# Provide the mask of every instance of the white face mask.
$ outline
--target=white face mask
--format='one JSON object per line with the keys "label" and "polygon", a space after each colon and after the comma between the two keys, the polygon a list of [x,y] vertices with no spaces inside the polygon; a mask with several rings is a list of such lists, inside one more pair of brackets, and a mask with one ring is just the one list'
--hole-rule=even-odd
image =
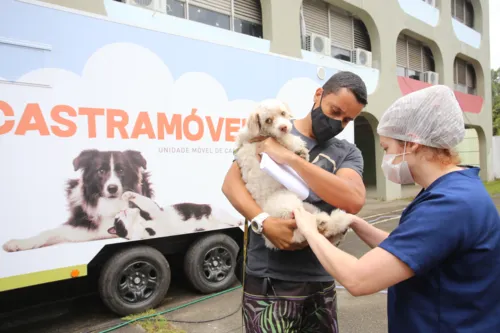
{"label": "white face mask", "polygon": [[[410,153],[406,153],[406,142],[403,154],[387,154],[383,157],[383,161],[381,166],[386,178],[391,181],[398,184],[411,184],[415,182],[411,174],[407,161],[404,160],[404,155],[408,154]],[[396,157],[403,155],[403,161],[398,164],[392,164]]]}

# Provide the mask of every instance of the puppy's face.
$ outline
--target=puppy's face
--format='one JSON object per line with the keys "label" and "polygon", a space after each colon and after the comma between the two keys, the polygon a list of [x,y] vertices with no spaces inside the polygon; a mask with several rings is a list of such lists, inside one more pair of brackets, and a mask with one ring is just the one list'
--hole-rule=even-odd
{"label": "puppy's face", "polygon": [[279,138],[290,133],[292,126],[292,121],[291,123],[292,116],[286,104],[276,99],[269,99],[261,102],[251,114],[247,122],[248,129],[252,137],[263,136],[268,136],[270,137]]}
{"label": "puppy's face", "polygon": [[148,238],[155,235],[154,229],[145,226],[147,222],[140,214],[140,210],[137,208],[129,208],[119,212],[115,217],[114,226],[108,229],[108,233],[116,235],[121,238],[132,240],[136,240]]}
{"label": "puppy's face", "polygon": [[141,173],[146,167],[146,162],[140,152],[128,150],[123,152],[117,151],[84,150],[73,162],[75,171],[81,169],[83,170],[82,178],[85,193],[91,201],[96,200],[100,197],[112,199],[120,198],[124,191],[133,191],[141,194]]}

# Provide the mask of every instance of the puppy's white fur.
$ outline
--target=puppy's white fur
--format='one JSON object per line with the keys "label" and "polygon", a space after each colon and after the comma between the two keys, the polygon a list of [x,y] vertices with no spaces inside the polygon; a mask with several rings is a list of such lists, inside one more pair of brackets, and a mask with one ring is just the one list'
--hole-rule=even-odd
{"label": "puppy's white fur", "polygon": [[[152,199],[133,192],[125,192],[122,196],[123,200],[132,202],[138,207],[150,215],[151,220],[146,220],[141,216],[139,208],[128,208],[120,212],[116,217],[123,223],[127,233],[126,239],[133,240],[145,239],[190,233],[207,230],[214,230],[214,229],[238,226],[239,222],[228,214],[215,210],[210,217],[204,217],[198,220],[194,218],[183,221],[178,212],[171,206],[167,206],[162,210]],[[146,229],[154,230],[154,234],[149,233]]]}
{"label": "puppy's white fur", "polygon": [[[250,140],[259,136],[266,136],[275,138],[282,145],[308,161],[309,155],[305,142],[299,137],[291,134],[292,125],[291,121],[292,117],[286,104],[276,99],[268,99],[261,102],[250,115],[244,128],[238,133],[235,156],[241,171],[242,176],[247,188],[255,201],[265,212],[276,218],[291,219],[293,215],[293,210],[297,208],[302,207],[316,216],[318,230],[334,244],[338,245],[343,239],[349,225],[350,221],[346,213],[338,209],[329,214],[321,211],[313,205],[302,201],[297,195],[289,190],[261,169],[256,150],[256,143],[251,143]],[[294,232],[292,241],[298,243],[305,241],[304,237],[297,228]],[[263,235],[267,248],[276,249],[278,248]]]}

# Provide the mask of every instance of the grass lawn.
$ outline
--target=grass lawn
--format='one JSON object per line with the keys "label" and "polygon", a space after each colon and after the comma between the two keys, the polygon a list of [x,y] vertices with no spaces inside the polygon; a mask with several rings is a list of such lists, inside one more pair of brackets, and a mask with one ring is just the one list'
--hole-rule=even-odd
{"label": "grass lawn", "polygon": [[[129,325],[139,325],[148,333],[188,333],[185,331],[177,328],[170,323],[168,321],[163,315],[154,316],[146,319],[135,321]],[[121,319],[126,321],[133,320],[140,317],[151,315],[157,312],[153,311],[155,310],[150,310],[143,313],[135,315],[128,316]]]}
{"label": "grass lawn", "polygon": [[484,182],[484,184],[486,188],[490,195],[496,195],[500,194],[500,180],[494,180],[496,181],[488,182]]}

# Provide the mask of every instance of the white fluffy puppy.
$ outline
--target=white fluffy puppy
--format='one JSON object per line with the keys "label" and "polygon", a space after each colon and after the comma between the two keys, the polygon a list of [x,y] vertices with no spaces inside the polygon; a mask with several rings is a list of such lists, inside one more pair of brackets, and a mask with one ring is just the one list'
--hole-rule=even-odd
{"label": "white fluffy puppy", "polygon": [[[309,212],[315,215],[317,219],[318,230],[334,244],[338,245],[343,239],[349,225],[350,221],[346,213],[338,209],[329,214],[321,211],[311,204],[302,201],[299,197],[269,175],[260,169],[260,163],[256,151],[256,143],[251,143],[250,140],[259,136],[273,137],[283,146],[307,160],[310,158],[305,142],[299,137],[291,134],[292,124],[291,120],[292,116],[286,104],[276,99],[267,99],[258,104],[257,108],[251,113],[244,128],[238,134],[236,145],[235,158],[241,170],[242,178],[255,201],[262,209],[272,217],[288,219],[293,218],[293,210],[302,206]],[[292,241],[298,243],[305,241],[305,237],[296,229]],[[267,248],[278,249],[263,235]]]}
{"label": "white fluffy puppy", "polygon": [[239,221],[221,209],[212,209],[209,216],[191,217],[183,217],[175,207],[177,205],[170,205],[160,208],[152,199],[134,192],[127,191],[122,195],[122,199],[133,203],[135,207],[125,209],[121,211],[115,216],[114,225],[108,229],[108,233],[123,238],[130,240],[137,240],[191,233],[207,230],[212,230],[229,227],[234,227],[239,225]]}

